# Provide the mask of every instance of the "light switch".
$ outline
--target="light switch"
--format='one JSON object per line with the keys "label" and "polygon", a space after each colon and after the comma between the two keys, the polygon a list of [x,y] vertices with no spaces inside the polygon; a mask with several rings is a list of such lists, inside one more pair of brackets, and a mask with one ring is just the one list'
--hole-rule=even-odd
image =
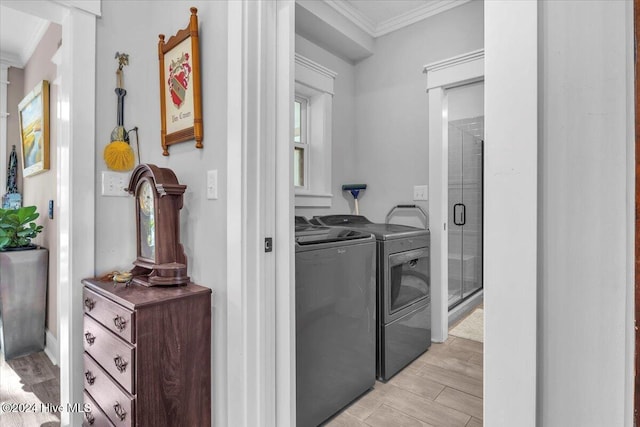
{"label": "light switch", "polygon": [[208,170],[207,173],[207,199],[211,199],[214,200],[218,199],[218,170]]}
{"label": "light switch", "polygon": [[104,196],[111,196],[126,197],[130,195],[126,190],[127,186],[128,187],[130,175],[127,173],[107,171],[102,171],[102,190],[101,194]]}

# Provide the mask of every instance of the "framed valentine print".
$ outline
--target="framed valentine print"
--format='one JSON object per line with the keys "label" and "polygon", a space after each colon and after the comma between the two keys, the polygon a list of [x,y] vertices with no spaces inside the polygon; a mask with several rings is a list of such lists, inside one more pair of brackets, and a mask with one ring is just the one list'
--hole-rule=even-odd
{"label": "framed valentine print", "polygon": [[188,27],[179,31],[165,43],[165,34],[160,34],[158,46],[160,79],[161,131],[161,139],[163,155],[169,156],[169,146],[180,142],[196,140],[195,148],[202,148],[203,134],[199,44],[197,9],[192,6],[190,20]]}

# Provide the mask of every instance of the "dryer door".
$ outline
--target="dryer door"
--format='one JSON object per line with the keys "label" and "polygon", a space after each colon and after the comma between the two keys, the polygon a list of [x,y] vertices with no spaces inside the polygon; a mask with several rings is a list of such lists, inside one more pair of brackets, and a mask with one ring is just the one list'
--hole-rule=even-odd
{"label": "dryer door", "polygon": [[429,248],[422,248],[404,252],[396,253],[389,255],[384,291],[385,301],[385,324],[401,317],[407,312],[414,309],[414,305],[420,302],[424,302],[429,297],[430,291],[429,264]]}

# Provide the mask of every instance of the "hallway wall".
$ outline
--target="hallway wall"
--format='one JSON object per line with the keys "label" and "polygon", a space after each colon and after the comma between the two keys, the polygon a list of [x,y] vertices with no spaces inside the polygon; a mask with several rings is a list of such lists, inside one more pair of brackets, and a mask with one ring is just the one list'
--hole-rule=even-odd
{"label": "hallway wall", "polygon": [[[49,250],[49,257],[46,328],[56,339],[58,335],[57,326],[57,294],[58,264],[57,241],[58,230],[57,215],[52,219],[48,219],[48,206],[49,200],[54,200],[54,207],[57,199],[57,87],[54,83],[57,73],[57,66],[51,61],[58,48],[62,35],[62,29],[60,25],[51,23],[23,70],[23,80],[22,97],[31,92],[38,83],[43,80],[49,80],[49,141],[49,170],[27,177],[22,177],[21,191],[23,198],[23,206],[30,206],[35,205],[40,215],[36,222],[44,227],[43,230],[33,242],[44,247]],[[22,154],[20,149],[21,145],[18,126],[18,139],[16,145],[19,167],[22,171]],[[11,105],[12,113],[18,109],[18,105]],[[15,142],[9,142],[9,147]]]}
{"label": "hallway wall", "polygon": [[[129,54],[129,65],[124,68],[125,104],[125,128],[139,127],[141,161],[172,169],[181,184],[187,185],[180,218],[181,238],[188,261],[188,272],[193,282],[213,289],[212,304],[212,411],[216,426],[226,426],[226,243],[226,196],[227,32],[227,2],[193,1],[156,2],[152,1],[102,1],[102,17],[97,20],[96,109],[96,258],[95,273],[99,275],[118,269],[129,270],[136,256],[133,197],[101,197],[102,172],[107,169],[103,159],[103,150],[110,140],[110,134],[116,123],[116,97],[115,92],[117,62],[114,58],[116,51]],[[172,146],[168,157],[163,157],[160,141],[160,121],[158,59],[158,34],[166,34],[166,39],[188,25],[191,5],[198,8],[203,109],[204,149],[198,150],[191,141]],[[219,200],[206,200],[206,170],[218,169]],[[135,132],[131,137],[135,144]]]}

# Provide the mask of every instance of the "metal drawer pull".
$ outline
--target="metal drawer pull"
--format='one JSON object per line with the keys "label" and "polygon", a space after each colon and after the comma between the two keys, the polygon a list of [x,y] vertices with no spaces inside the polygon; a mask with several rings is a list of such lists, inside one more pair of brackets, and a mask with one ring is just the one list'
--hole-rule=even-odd
{"label": "metal drawer pull", "polygon": [[89,385],[93,385],[95,381],[96,378],[89,369],[85,373],[85,377]]}
{"label": "metal drawer pull", "polygon": [[116,414],[121,421],[124,421],[125,418],[127,413],[117,401],[116,403],[113,407]]}
{"label": "metal drawer pull", "polygon": [[120,356],[119,355],[114,358],[114,362],[117,368],[121,373],[125,372],[128,362]]}
{"label": "metal drawer pull", "polygon": [[91,345],[94,343],[96,337],[91,334],[90,332],[86,332],[85,335],[85,339],[88,344]]}
{"label": "metal drawer pull", "polygon": [[84,300],[84,304],[87,309],[87,311],[90,311],[95,307],[96,301],[88,297],[87,296]]}
{"label": "metal drawer pull", "polygon": [[86,419],[89,425],[93,425],[95,421],[95,417],[93,416],[91,411],[87,411],[85,414]]}
{"label": "metal drawer pull", "polygon": [[114,319],[113,318],[115,327],[121,332],[126,328],[127,320],[121,316],[117,315]]}

